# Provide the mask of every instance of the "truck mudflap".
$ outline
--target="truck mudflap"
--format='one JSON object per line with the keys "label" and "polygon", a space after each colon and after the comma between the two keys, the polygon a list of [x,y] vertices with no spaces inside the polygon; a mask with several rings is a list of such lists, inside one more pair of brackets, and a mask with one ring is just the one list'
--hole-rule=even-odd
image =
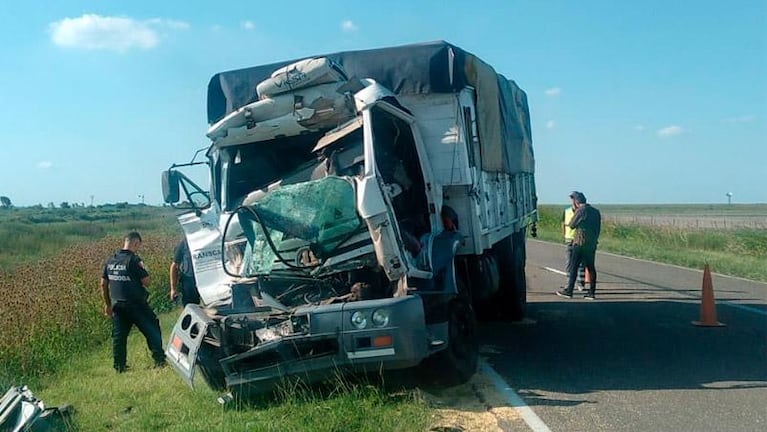
{"label": "truck mudflap", "polygon": [[169,363],[184,380],[192,389],[195,372],[195,365],[197,358],[197,354],[202,344],[209,325],[213,324],[214,321],[206,315],[198,305],[188,304],[175,324],[165,351],[166,357]]}

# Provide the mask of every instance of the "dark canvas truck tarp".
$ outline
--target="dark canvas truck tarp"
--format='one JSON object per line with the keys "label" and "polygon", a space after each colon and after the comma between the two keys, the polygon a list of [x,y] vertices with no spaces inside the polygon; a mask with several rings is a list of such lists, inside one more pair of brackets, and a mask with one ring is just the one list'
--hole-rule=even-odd
{"label": "dark canvas truck tarp", "polygon": [[[526,94],[514,82],[495,72],[493,68],[472,54],[443,41],[358,51],[350,51],[314,56],[328,58],[340,65],[349,77],[371,78],[398,94],[454,93],[469,85],[475,88],[477,99],[477,113],[481,147],[481,157],[482,169],[493,172],[520,173],[534,173],[534,164],[529,111]],[[257,84],[266,79],[277,69],[301,59],[218,73],[213,76],[208,87],[208,121],[212,124],[238,108],[257,99],[255,88]]]}

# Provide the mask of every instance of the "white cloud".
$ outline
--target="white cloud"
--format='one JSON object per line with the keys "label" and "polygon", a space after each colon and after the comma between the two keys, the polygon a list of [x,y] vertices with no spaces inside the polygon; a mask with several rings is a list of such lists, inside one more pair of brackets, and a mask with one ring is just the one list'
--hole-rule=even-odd
{"label": "white cloud", "polygon": [[85,14],[80,17],[74,18],[67,18],[48,24],[52,42],[60,47],[90,50],[108,50],[122,52],[135,48],[140,49],[151,49],[159,43],[160,37],[157,30],[187,30],[190,26],[187,22],[156,18],[143,21],[139,21],[126,17],[101,16],[96,14]]}
{"label": "white cloud", "polygon": [[641,132],[645,130],[645,126],[641,125],[637,125],[633,128],[637,131]]}
{"label": "white cloud", "polygon": [[341,22],[341,27],[342,31],[347,32],[354,32],[356,31],[360,28],[350,20],[345,20]]}
{"label": "white cloud", "polygon": [[248,20],[241,22],[241,27],[246,30],[251,30],[255,29],[255,25],[252,21]]}
{"label": "white cloud", "polygon": [[554,97],[558,96],[561,92],[561,88],[557,87],[553,87],[545,90],[545,95],[550,97]]}
{"label": "white cloud", "polygon": [[549,120],[546,124],[545,127],[548,129],[553,129],[555,126],[555,122],[553,120]]}
{"label": "white cloud", "polygon": [[685,130],[681,127],[676,125],[672,125],[658,130],[657,133],[659,137],[664,138],[676,136],[682,134]]}
{"label": "white cloud", "polygon": [[41,161],[37,163],[37,168],[42,169],[48,169],[52,167],[53,165],[54,164],[50,161]]}
{"label": "white cloud", "polygon": [[745,115],[737,117],[732,117],[724,119],[725,124],[726,123],[746,123],[751,122],[755,120],[756,116],[752,114],[748,115]]}

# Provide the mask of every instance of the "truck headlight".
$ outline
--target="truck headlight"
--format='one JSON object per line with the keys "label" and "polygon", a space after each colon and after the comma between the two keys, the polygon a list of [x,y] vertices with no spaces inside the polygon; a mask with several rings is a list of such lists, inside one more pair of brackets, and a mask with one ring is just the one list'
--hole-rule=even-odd
{"label": "truck headlight", "polygon": [[357,311],[352,314],[351,318],[351,322],[353,326],[359,330],[365,329],[367,326],[367,318],[364,313],[360,311]]}
{"label": "truck headlight", "polygon": [[372,321],[373,326],[378,327],[384,327],[389,324],[389,319],[390,315],[388,309],[378,309],[373,312],[371,321]]}

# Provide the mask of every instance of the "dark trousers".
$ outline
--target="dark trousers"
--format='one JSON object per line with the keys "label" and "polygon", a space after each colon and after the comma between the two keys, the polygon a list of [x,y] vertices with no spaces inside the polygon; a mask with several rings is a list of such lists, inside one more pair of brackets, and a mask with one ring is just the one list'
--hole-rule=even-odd
{"label": "dark trousers", "polygon": [[144,336],[155,364],[163,363],[165,357],[163,353],[161,331],[158,319],[147,303],[143,303],[117,302],[113,305],[112,324],[112,336],[114,367],[119,370],[125,367],[127,354],[127,338],[134,324]]}
{"label": "dark trousers", "polygon": [[198,290],[196,284],[195,278],[191,277],[182,276],[179,280],[181,287],[180,291],[181,291],[182,302],[185,307],[188,304],[200,304],[200,298]]}
{"label": "dark trousers", "polygon": [[[573,247],[572,240],[566,243],[567,247],[567,251],[566,272],[569,275],[572,264],[572,259]],[[578,266],[577,279],[579,285],[584,286],[585,284],[585,268],[583,264]]]}
{"label": "dark trousers", "polygon": [[566,286],[565,291],[567,293],[572,294],[578,272],[578,268],[582,266],[589,270],[590,276],[590,294],[595,295],[597,274],[595,267],[595,261],[596,247],[592,247],[585,245],[573,245],[572,249],[567,288]]}

